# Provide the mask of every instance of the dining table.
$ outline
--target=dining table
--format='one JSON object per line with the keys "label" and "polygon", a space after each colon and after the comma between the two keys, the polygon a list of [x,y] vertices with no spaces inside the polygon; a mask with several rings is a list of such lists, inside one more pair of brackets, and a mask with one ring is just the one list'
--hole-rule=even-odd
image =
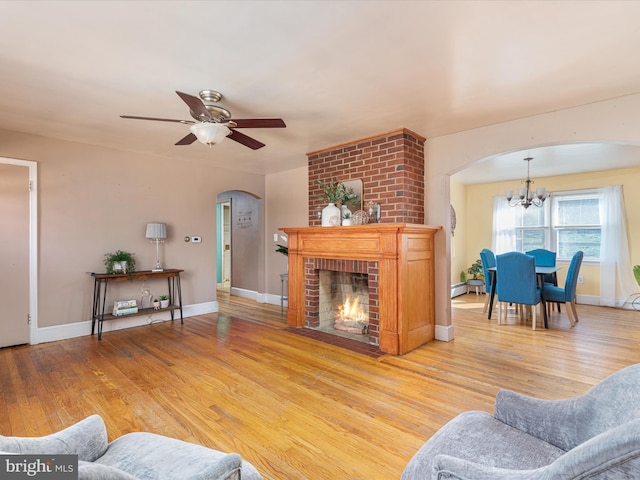
{"label": "dining table", "polygon": [[[544,324],[544,328],[548,328],[548,319],[545,299],[544,286],[544,280],[546,275],[554,274],[562,268],[558,266],[535,266],[535,272],[538,282],[541,294],[541,306],[543,314]],[[496,289],[498,270],[497,272],[497,267],[490,267],[486,269],[491,273],[491,293],[488,311],[488,319],[491,319]]]}

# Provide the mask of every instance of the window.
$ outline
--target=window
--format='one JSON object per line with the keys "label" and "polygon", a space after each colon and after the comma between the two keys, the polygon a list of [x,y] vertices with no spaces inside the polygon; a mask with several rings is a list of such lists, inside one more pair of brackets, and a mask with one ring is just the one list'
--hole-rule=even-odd
{"label": "window", "polygon": [[532,206],[526,209],[521,207],[512,207],[518,209],[516,212],[516,250],[523,252],[539,248],[549,248],[550,241],[549,230],[549,206],[547,201],[542,207]]}
{"label": "window", "polygon": [[555,250],[559,259],[569,259],[578,250],[583,250],[585,260],[599,261],[600,257],[601,229],[599,202],[599,194],[578,194],[568,195],[559,194],[553,197],[552,205],[553,211],[553,235]]}
{"label": "window", "polygon": [[538,248],[544,248],[557,252],[557,259],[569,261],[576,251],[583,250],[585,261],[600,261],[601,230],[600,209],[600,196],[596,191],[555,192],[545,203],[542,207],[531,206],[527,209],[515,206],[515,242],[516,250],[523,252]]}

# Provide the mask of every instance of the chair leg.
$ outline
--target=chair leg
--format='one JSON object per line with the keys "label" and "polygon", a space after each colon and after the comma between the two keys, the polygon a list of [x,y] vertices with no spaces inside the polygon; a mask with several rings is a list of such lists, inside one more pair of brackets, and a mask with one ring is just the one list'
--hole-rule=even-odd
{"label": "chair leg", "polygon": [[536,305],[532,305],[534,306],[531,306],[532,312],[532,330],[536,331],[537,315],[536,313],[537,311]]}
{"label": "chair leg", "polygon": [[575,317],[573,316],[573,312],[570,306],[568,305],[566,309],[567,313],[567,316],[570,322],[572,328],[573,327],[575,326]]}
{"label": "chair leg", "polygon": [[571,309],[573,313],[575,323],[577,323],[579,320],[577,313],[576,306],[575,298],[574,298],[567,307],[567,309]]}
{"label": "chair leg", "polygon": [[488,308],[490,298],[490,294],[486,294],[485,296],[486,296],[483,308],[483,313],[486,313]]}

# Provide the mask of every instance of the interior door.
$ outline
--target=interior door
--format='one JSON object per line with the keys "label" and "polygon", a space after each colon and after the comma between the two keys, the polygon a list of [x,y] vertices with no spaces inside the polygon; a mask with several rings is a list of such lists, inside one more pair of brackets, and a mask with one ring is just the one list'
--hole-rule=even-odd
{"label": "interior door", "polygon": [[28,322],[29,314],[29,167],[0,163],[0,216],[3,224],[0,236],[0,302],[3,312],[0,316],[0,347],[29,343],[30,326]]}

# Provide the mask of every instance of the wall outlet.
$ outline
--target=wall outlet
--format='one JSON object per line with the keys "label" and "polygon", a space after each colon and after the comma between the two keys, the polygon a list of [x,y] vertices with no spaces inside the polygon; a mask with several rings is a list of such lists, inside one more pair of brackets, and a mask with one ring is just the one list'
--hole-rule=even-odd
{"label": "wall outlet", "polygon": [[581,275],[579,275],[577,279],[577,283],[581,284],[584,283],[584,277]]}
{"label": "wall outlet", "polygon": [[191,238],[191,242],[194,243],[200,243],[202,242],[202,238],[198,236],[194,236]]}

